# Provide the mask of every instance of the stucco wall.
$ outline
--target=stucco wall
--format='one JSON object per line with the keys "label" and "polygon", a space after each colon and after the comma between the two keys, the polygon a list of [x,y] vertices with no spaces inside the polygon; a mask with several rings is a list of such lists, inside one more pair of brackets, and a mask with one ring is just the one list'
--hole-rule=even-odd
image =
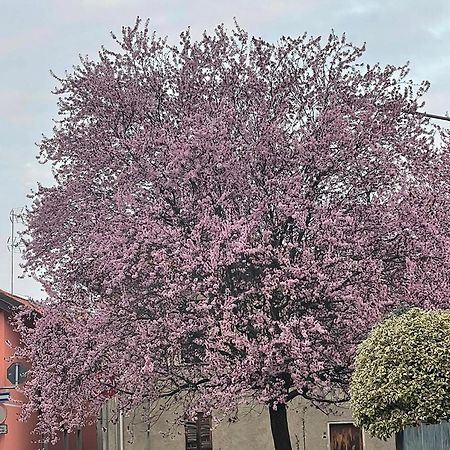
{"label": "stucco wall", "polygon": [[[252,408],[241,408],[238,421],[233,423],[223,421],[213,429],[213,450],[273,450],[268,413],[264,407],[257,406]],[[291,403],[288,412],[288,417],[293,450],[329,450],[328,423],[333,422],[352,422],[350,409],[344,407],[337,409],[334,414],[327,415],[315,408],[304,403],[299,401]],[[124,435],[124,450],[185,450],[184,428],[172,426],[173,418],[172,414],[166,414],[147,432],[146,424],[139,424],[139,413],[133,418],[136,423],[132,428],[133,434],[127,431],[131,418],[125,418]],[[386,442],[370,438],[366,433],[363,438],[364,442],[364,450],[395,450],[395,443],[393,438]],[[117,427],[111,424],[108,428],[109,442],[108,450],[115,450],[120,448],[117,441]]]}

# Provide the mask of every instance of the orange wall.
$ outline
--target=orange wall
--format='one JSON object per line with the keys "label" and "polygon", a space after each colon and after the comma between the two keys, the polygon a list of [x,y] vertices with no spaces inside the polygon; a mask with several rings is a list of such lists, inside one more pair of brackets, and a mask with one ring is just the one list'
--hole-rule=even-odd
{"label": "orange wall", "polygon": [[[32,443],[33,437],[31,433],[35,423],[36,418],[34,417],[30,420],[24,423],[18,421],[18,416],[20,412],[20,407],[12,402],[3,402],[3,406],[6,407],[7,415],[5,422],[8,427],[8,433],[0,436],[0,450],[36,450],[40,448],[39,444]],[[14,351],[14,348],[10,348],[6,342],[9,341],[14,346],[18,346],[18,335],[13,331],[8,319],[8,315],[3,311],[0,311],[0,386],[11,386],[11,383],[7,380],[6,375],[7,368],[11,363],[8,359]],[[10,391],[12,400],[24,400],[23,395],[13,389],[8,390],[4,389],[2,392]]]}
{"label": "orange wall", "polygon": [[[32,431],[35,425],[37,416],[33,415],[27,422],[19,422],[18,419],[20,411],[20,407],[12,402],[2,402],[7,411],[7,416],[5,422],[8,427],[8,433],[4,435],[0,435],[0,450],[38,450],[42,448],[42,444],[32,442],[40,436],[33,435]],[[19,336],[13,329],[9,321],[9,315],[4,311],[0,309],[0,386],[12,386],[10,382],[7,380],[6,373],[8,367],[12,362],[7,359],[14,353],[14,349],[19,343]],[[83,429],[83,450],[97,450],[96,426],[91,426]],[[25,399],[22,394],[13,389],[9,390],[4,389],[0,392],[10,391],[12,400],[24,401]],[[76,450],[75,437],[70,435],[70,450]],[[50,445],[48,450],[62,450],[62,442],[60,441],[56,446]],[[7,340],[11,343],[13,347],[7,345]]]}

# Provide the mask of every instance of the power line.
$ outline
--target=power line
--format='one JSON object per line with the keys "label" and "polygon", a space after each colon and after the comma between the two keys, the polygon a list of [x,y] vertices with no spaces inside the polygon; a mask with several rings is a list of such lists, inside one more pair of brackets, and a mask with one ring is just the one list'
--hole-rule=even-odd
{"label": "power line", "polygon": [[450,117],[446,116],[439,115],[427,113],[425,112],[414,112],[414,114],[421,116],[439,120],[450,121]]}

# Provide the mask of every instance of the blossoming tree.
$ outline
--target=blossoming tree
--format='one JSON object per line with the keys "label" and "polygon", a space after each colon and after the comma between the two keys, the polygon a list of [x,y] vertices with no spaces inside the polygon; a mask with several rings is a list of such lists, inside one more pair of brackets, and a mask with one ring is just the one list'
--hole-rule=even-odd
{"label": "blossoming tree", "polygon": [[402,301],[424,305],[446,305],[449,235],[444,223],[448,215],[448,157],[435,142],[436,129],[417,111],[427,84],[417,87],[407,80],[408,67],[365,66],[358,62],[365,51],[332,34],[328,39],[282,37],[277,44],[250,37],[238,26],[229,33],[222,27],[194,42],[187,31],[178,46],[171,46],[138,23],[123,30],[115,51],[101,49],[98,60],[83,59],[73,72],[58,80],[59,116],[52,135],[40,143],[40,157],[53,167],[55,186],[38,188],[28,215],[27,267],[45,286],[49,297],[34,328],[26,330],[22,353],[33,360],[32,376],[26,388],[30,401],[24,412],[40,409],[42,431],[77,427],[97,410],[113,388],[120,406],[126,412],[146,402],[167,409],[182,404],[181,412],[230,411],[246,401],[267,404],[276,450],[291,449],[286,417],[286,404],[298,395],[314,403],[344,401],[355,346],[387,309]]}

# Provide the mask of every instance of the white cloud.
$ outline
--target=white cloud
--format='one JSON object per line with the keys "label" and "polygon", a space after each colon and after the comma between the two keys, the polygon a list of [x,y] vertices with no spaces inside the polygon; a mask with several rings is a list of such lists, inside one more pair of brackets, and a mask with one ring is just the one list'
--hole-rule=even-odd
{"label": "white cloud", "polygon": [[433,26],[429,28],[429,32],[437,38],[440,39],[444,38],[447,34],[450,34],[450,17],[446,17],[442,22],[438,23]]}
{"label": "white cloud", "polygon": [[351,1],[348,6],[343,6],[341,10],[338,12],[338,16],[345,16],[349,15],[356,16],[369,14],[380,9],[380,5],[379,2],[368,2],[362,3],[358,1]]}
{"label": "white cloud", "polygon": [[50,34],[49,30],[43,27],[39,27],[26,30],[21,30],[15,33],[9,33],[3,36],[0,36],[0,59],[28,48],[43,44]]}
{"label": "white cloud", "polygon": [[81,3],[84,7],[85,6],[91,7],[89,6],[104,8],[112,7],[121,5],[125,5],[130,2],[126,0],[82,0]]}

